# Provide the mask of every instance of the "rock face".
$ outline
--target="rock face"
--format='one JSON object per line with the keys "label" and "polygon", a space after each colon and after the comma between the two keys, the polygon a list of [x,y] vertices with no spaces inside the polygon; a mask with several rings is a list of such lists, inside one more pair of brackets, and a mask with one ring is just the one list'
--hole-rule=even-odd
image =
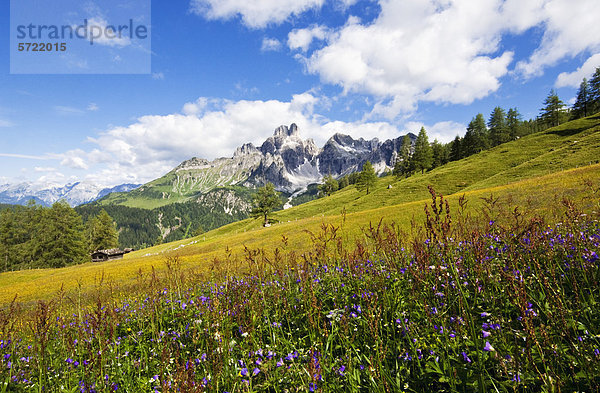
{"label": "rock face", "polygon": [[[258,147],[250,143],[238,147],[231,157],[220,158],[210,161],[200,158],[192,158],[183,162],[166,175],[149,183],[130,193],[119,196],[120,200],[114,202],[120,204],[129,199],[149,200],[158,198],[167,203],[181,202],[192,198],[209,205],[208,201],[202,200],[202,196],[216,189],[233,186],[242,186],[248,188],[260,187],[269,182],[273,183],[277,190],[292,194],[322,180],[323,176],[329,174],[337,178],[361,169],[363,165],[368,159],[379,174],[393,167],[402,143],[402,137],[381,142],[377,138],[370,140],[358,139],[339,133],[332,136],[326,143],[323,148],[319,148],[312,139],[302,139],[296,123],[289,126],[282,125]],[[234,211],[247,211],[248,206],[232,206],[225,208]],[[409,134],[413,143],[416,138],[414,134]]]}

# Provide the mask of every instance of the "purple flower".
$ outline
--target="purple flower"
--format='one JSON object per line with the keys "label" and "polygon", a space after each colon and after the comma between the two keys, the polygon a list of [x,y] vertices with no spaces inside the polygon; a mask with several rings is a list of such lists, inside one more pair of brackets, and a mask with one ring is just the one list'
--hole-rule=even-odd
{"label": "purple flower", "polygon": [[258,368],[254,368],[252,374],[254,376],[255,376],[260,373],[260,370]]}
{"label": "purple flower", "polygon": [[486,341],[486,345],[484,346],[483,350],[488,352],[492,351],[496,351],[495,350],[491,344],[490,345],[489,341]]}
{"label": "purple flower", "polygon": [[462,351],[464,352],[461,353],[465,362],[471,363],[471,360],[466,353],[467,352]]}
{"label": "purple flower", "polygon": [[486,313],[488,312],[483,312],[479,315],[483,318],[485,318],[490,316],[492,314]]}
{"label": "purple flower", "polygon": [[277,363],[276,362],[276,367],[282,367],[284,364],[283,358],[282,360],[281,357]]}
{"label": "purple flower", "polygon": [[239,373],[239,376],[244,377],[248,376],[248,369],[246,368],[242,368]]}
{"label": "purple flower", "polygon": [[482,334],[483,338],[486,338],[490,336],[492,334],[488,331],[484,330],[482,330]]}
{"label": "purple flower", "polygon": [[338,374],[342,376],[344,376],[345,366],[342,365],[338,370]]}
{"label": "purple flower", "polygon": [[310,384],[309,382],[309,392],[313,392],[315,391],[317,386],[315,386],[317,385],[311,382]]}

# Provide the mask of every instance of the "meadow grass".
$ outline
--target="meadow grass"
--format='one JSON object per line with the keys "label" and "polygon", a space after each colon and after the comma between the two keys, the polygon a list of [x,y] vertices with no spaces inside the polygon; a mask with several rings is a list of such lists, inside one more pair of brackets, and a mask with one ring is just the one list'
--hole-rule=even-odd
{"label": "meadow grass", "polygon": [[[364,238],[364,228],[372,224],[376,226],[380,219],[387,223],[395,222],[401,230],[409,231],[412,220],[422,220],[424,216],[423,206],[426,200],[421,200],[352,213],[339,212],[335,215],[322,215],[283,222],[264,229],[258,220],[246,220],[228,225],[194,238],[166,244],[142,250],[126,255],[125,259],[101,263],[90,263],[58,269],[27,270],[0,274],[0,303],[7,304],[17,295],[18,302],[30,303],[40,299],[50,299],[61,289],[70,292],[85,290],[101,280],[118,284],[134,280],[140,272],[149,273],[152,269],[163,270],[165,256],[178,256],[183,267],[195,269],[206,274],[214,268],[214,259],[221,260],[229,254],[237,258],[244,256],[244,247],[274,250],[282,245],[282,238],[286,238],[288,249],[296,249],[300,255],[311,243],[311,233],[319,233],[323,224],[339,226],[346,242],[351,245],[355,240]],[[536,211],[549,217],[558,213],[554,211],[558,200],[565,196],[581,201],[586,190],[599,186],[600,165],[593,165],[505,185],[450,195],[448,199],[452,206],[457,206],[459,198],[464,194],[468,200],[467,208],[474,214],[482,209],[485,199],[491,195],[506,207],[521,205],[528,211]],[[586,180],[591,181],[593,185],[585,185]]]}
{"label": "meadow grass", "polygon": [[[301,250],[280,239],[279,251],[248,247],[242,256],[229,255],[214,263],[210,276],[182,267],[182,257],[164,256],[165,271],[138,275],[135,283],[120,286],[97,283],[87,307],[79,296],[63,293],[26,311],[13,304],[0,312],[0,380],[3,391],[252,392],[380,392],[597,391],[600,387],[600,265],[599,186],[588,181],[590,199],[581,199],[579,206],[569,196],[561,196],[550,215],[487,196],[476,218],[467,207],[474,200],[461,197],[454,206],[430,188],[431,199],[423,210],[424,217],[409,228],[410,236],[393,223],[364,227],[362,236],[349,245],[342,228],[328,224],[313,232],[308,246]],[[559,221],[550,226],[543,216]]]}

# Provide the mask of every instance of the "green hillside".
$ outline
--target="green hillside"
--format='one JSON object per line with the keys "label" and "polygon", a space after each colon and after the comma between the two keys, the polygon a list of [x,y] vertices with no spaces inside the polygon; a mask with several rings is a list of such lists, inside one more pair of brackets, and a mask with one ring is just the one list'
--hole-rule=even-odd
{"label": "green hillside", "polygon": [[194,238],[161,245],[128,254],[124,260],[95,264],[89,263],[62,269],[13,272],[0,275],[0,302],[7,302],[18,292],[19,299],[28,301],[51,296],[63,285],[66,291],[79,287],[86,289],[100,278],[120,282],[127,282],[142,272],[150,272],[153,267],[159,270],[164,269],[166,257],[178,256],[183,267],[192,267],[201,272],[208,272],[218,266],[236,269],[235,265],[227,267],[229,263],[244,258],[244,247],[264,249],[268,253],[283,245],[284,236],[287,250],[297,250],[299,254],[312,250],[310,231],[317,234],[323,224],[341,225],[344,241],[353,242],[356,238],[365,239],[364,227],[383,219],[396,222],[401,229],[410,231],[412,218],[422,222],[424,205],[430,197],[426,186],[431,185],[440,193],[447,195],[452,209],[456,211],[459,197],[466,194],[468,211],[477,214],[485,203],[483,199],[492,195],[498,198],[505,209],[502,213],[510,212],[514,206],[526,206],[530,209],[551,215],[562,197],[573,198],[589,205],[591,201],[582,199],[589,187],[584,180],[600,190],[600,165],[596,164],[600,156],[600,115],[567,123],[542,133],[534,134],[422,174],[399,180],[390,176],[379,179],[377,185],[369,195],[348,187],[328,197],[312,201],[287,210],[277,212],[272,216],[280,222],[269,228],[262,228],[259,220],[248,219],[227,225]]}

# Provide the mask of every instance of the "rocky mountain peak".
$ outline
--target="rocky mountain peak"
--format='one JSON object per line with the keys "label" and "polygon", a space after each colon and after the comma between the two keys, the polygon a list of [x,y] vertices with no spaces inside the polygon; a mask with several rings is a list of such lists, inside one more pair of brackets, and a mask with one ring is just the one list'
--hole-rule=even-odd
{"label": "rocky mountain peak", "polygon": [[292,123],[289,127],[285,125],[282,125],[275,129],[274,133],[274,137],[280,137],[299,136],[298,126],[294,123]]}
{"label": "rocky mountain peak", "polygon": [[243,156],[255,153],[257,153],[260,151],[251,143],[246,143],[241,146],[237,148],[234,154],[234,158]]}

